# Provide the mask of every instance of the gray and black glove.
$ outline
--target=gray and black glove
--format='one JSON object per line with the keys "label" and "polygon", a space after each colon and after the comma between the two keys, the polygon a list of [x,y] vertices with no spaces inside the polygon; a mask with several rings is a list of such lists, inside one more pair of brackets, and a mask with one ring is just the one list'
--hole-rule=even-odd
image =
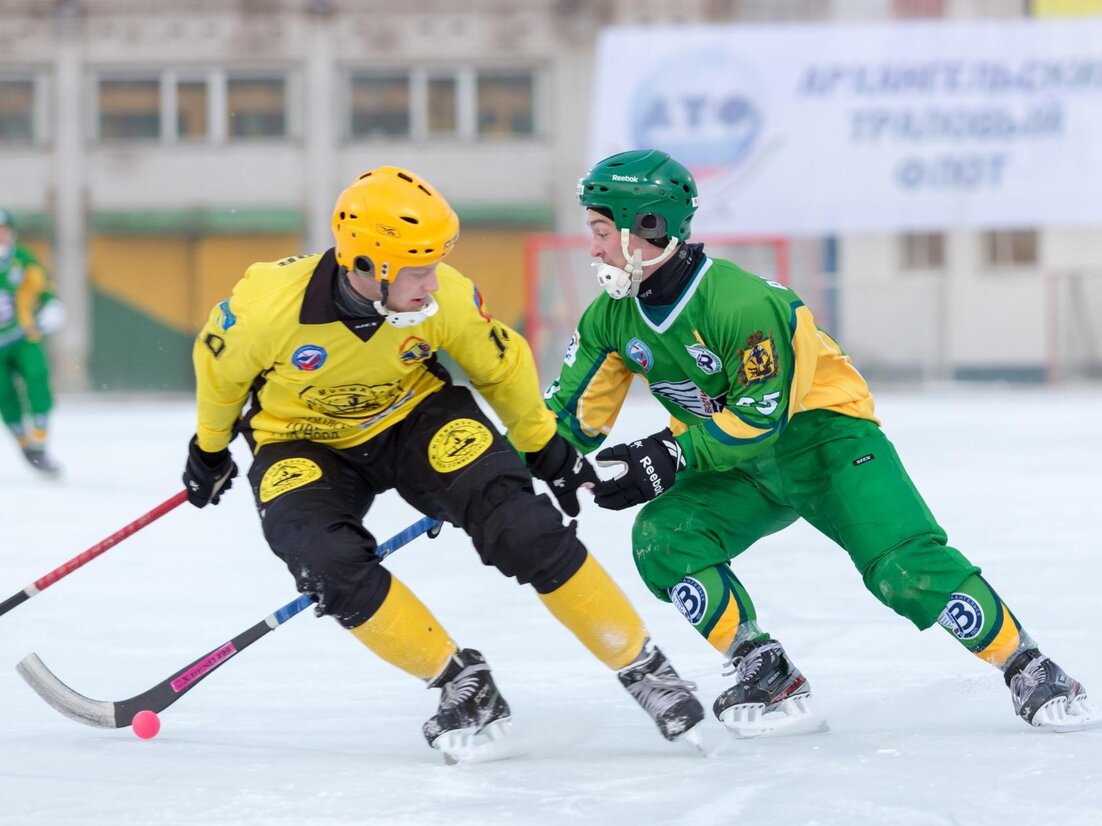
{"label": "gray and black glove", "polygon": [[574,517],[578,516],[580,509],[577,493],[578,488],[587,483],[598,483],[598,477],[594,469],[575,447],[557,432],[540,451],[526,454],[525,458],[530,471],[534,476],[548,483],[561,509],[567,516]]}
{"label": "gray and black glove", "polygon": [[598,466],[604,467],[620,465],[624,468],[612,479],[599,481],[595,488],[595,501],[598,506],[608,509],[619,510],[641,504],[662,494],[674,484],[676,475],[686,464],[681,447],[673,437],[671,430],[667,428],[660,432],[640,440],[603,449],[596,456]]}
{"label": "gray and black glove", "polygon": [[194,507],[202,508],[209,504],[217,505],[223,493],[232,487],[232,479],[237,476],[238,470],[227,448],[210,454],[198,447],[197,437],[193,436],[189,444],[189,455],[182,478],[186,489],[188,500]]}

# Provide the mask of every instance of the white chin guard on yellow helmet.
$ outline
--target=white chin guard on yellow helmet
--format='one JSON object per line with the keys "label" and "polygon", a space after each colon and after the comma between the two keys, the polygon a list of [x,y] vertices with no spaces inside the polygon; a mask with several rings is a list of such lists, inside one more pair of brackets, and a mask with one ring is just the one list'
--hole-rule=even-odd
{"label": "white chin guard on yellow helmet", "polygon": [[[391,326],[398,328],[406,328],[420,324],[437,313],[439,309],[439,304],[432,295],[426,296],[424,304],[419,310],[401,312],[392,310],[386,307],[390,282],[377,279],[383,293],[381,299],[373,301],[372,306]],[[370,260],[364,256],[357,256],[353,261],[353,273],[360,278],[375,279],[375,269]]]}
{"label": "white chin guard on yellow helmet", "polygon": [[422,323],[437,313],[440,307],[432,295],[426,297],[424,305],[417,311],[398,312],[387,309],[383,301],[374,301],[373,305],[376,311],[383,316],[388,324],[397,328],[403,328],[415,326]]}
{"label": "white chin guard on yellow helmet", "polygon": [[671,236],[665,249],[655,258],[643,261],[641,251],[628,252],[630,231],[624,227],[621,231],[621,250],[626,262],[624,268],[601,262],[595,262],[591,265],[597,269],[597,281],[613,299],[619,299],[637,296],[645,267],[662,264],[672,256],[680,242],[678,238]]}

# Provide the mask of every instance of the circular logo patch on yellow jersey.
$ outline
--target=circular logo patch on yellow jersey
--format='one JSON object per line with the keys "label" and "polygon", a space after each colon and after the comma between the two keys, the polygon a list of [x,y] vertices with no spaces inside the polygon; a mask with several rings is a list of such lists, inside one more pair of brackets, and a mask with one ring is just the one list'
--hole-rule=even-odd
{"label": "circular logo patch on yellow jersey", "polygon": [[259,497],[260,501],[266,503],[279,496],[321,478],[322,472],[319,466],[312,460],[301,458],[291,458],[281,460],[270,467],[261,479]]}
{"label": "circular logo patch on yellow jersey", "polygon": [[489,429],[480,422],[467,418],[461,418],[449,422],[439,429],[430,442],[428,448],[428,457],[431,465],[437,472],[446,473],[464,467],[482,455],[492,442],[493,437]]}

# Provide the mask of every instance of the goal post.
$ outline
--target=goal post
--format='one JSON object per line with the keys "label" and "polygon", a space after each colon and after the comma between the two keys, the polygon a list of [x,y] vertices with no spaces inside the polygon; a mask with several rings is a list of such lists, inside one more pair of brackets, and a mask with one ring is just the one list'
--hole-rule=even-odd
{"label": "goal post", "polygon": [[1046,378],[1048,383],[1102,379],[1102,267],[1054,269],[1046,273],[1045,282]]}
{"label": "goal post", "polygon": [[[568,341],[583,311],[601,293],[589,253],[589,240],[581,235],[534,234],[527,237],[525,251],[525,294],[526,307],[523,332],[534,352],[542,381],[557,374]],[[798,252],[790,239],[776,236],[706,235],[691,240],[703,242],[709,256],[727,259],[757,275],[787,284],[792,283],[793,254]],[[816,248],[813,270],[820,272]]]}

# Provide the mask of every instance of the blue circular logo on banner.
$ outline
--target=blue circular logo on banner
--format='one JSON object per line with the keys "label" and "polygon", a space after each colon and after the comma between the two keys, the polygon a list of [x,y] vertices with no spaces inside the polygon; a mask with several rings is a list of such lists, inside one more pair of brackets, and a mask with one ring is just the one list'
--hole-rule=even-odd
{"label": "blue circular logo on banner", "polygon": [[633,146],[661,148],[693,170],[704,174],[713,169],[730,169],[748,156],[762,132],[765,119],[759,100],[762,91],[747,67],[723,48],[679,53],[657,66],[652,74],[640,80],[628,109]]}
{"label": "blue circular logo on banner", "polygon": [[327,352],[323,347],[316,345],[308,344],[300,347],[293,354],[291,360],[295,367],[303,371],[313,371],[322,367],[327,359]]}

